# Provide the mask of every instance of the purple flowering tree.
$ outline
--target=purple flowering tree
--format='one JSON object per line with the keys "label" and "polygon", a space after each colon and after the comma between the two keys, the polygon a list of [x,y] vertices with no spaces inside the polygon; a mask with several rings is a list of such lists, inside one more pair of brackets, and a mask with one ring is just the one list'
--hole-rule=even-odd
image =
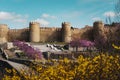
{"label": "purple flowering tree", "polygon": [[81,45],[79,39],[74,39],[76,40],[72,40],[70,43],[70,46],[73,47],[73,52],[76,48],[76,53],[78,51],[78,47],[82,46]]}
{"label": "purple flowering tree", "polygon": [[94,42],[93,42],[86,40],[78,39],[74,39],[76,40],[72,40],[70,43],[70,46],[74,48],[72,49],[76,48],[76,52],[77,52],[79,47],[87,47],[87,49],[90,47],[94,47]]}
{"label": "purple flowering tree", "polygon": [[27,44],[27,43],[21,41],[15,40],[17,41],[13,41],[13,45],[18,47],[19,49],[23,51],[28,58],[37,59],[41,59],[42,57],[42,52],[40,50],[36,49],[35,49]]}

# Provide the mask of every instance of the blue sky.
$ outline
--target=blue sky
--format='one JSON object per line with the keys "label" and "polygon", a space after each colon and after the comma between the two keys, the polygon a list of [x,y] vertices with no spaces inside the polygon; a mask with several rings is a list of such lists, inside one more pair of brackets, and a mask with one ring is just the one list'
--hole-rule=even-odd
{"label": "blue sky", "polygon": [[40,23],[41,23],[41,25],[45,27],[45,26],[56,27],[61,27],[61,23],[64,22],[69,22],[71,23],[73,27],[81,28],[85,26],[85,25],[89,25],[92,26],[94,21],[99,20],[103,20],[104,22],[107,16],[111,16],[112,18],[115,16],[113,11],[114,9],[114,5],[116,0],[0,0],[0,24],[9,24],[7,25],[11,28],[24,28],[29,26],[29,22],[32,21],[36,21]]}

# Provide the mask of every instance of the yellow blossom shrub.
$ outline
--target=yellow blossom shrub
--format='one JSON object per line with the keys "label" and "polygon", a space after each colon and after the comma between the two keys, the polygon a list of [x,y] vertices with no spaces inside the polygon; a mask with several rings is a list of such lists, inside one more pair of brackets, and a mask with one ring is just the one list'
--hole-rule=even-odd
{"label": "yellow blossom shrub", "polygon": [[14,76],[4,75],[6,76],[2,79],[5,80],[22,80],[21,77],[22,75],[24,79],[25,80],[101,80],[99,79],[104,80],[119,80],[120,78],[120,56],[118,55],[114,56],[102,53],[101,54],[92,58],[88,57],[83,57],[82,55],[77,58],[79,59],[74,60],[70,60],[66,58],[62,60],[55,61],[53,60],[48,60],[50,61],[48,62],[52,64],[41,64],[34,65],[34,67],[33,71],[30,71],[29,74],[24,73],[24,71],[21,72],[21,75],[18,75],[14,74]]}

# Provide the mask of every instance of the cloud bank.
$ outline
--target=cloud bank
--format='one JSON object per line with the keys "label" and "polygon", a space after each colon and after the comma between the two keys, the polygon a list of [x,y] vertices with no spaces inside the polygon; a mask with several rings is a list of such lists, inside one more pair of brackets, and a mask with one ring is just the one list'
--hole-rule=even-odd
{"label": "cloud bank", "polygon": [[13,12],[8,12],[0,11],[0,20],[9,20],[14,22],[18,22],[22,23],[27,21],[28,15],[23,15],[17,14]]}
{"label": "cloud bank", "polygon": [[43,26],[48,26],[50,24],[50,20],[56,19],[58,17],[45,13],[43,13],[40,18],[38,18],[35,20],[32,21],[38,22]]}

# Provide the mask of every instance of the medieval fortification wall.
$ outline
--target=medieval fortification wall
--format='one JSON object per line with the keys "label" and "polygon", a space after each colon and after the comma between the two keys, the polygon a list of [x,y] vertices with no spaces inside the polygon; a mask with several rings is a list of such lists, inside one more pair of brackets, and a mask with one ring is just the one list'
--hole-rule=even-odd
{"label": "medieval fortification wall", "polygon": [[[118,36],[120,32],[119,28],[115,28],[115,26],[112,30],[110,27],[104,26],[104,24],[100,21],[96,21],[95,23],[94,21],[93,27],[91,26],[85,26],[85,27],[80,29],[71,27],[71,24],[67,22],[63,22],[61,28],[56,27],[52,28],[48,27],[41,27],[39,23],[35,22],[30,22],[29,24],[29,28],[19,29],[9,29],[9,27],[5,24],[0,24],[0,42],[6,42],[16,40],[20,40],[30,42],[66,42],[66,43],[71,41],[72,40],[77,38],[90,40],[93,41],[96,37],[97,39],[98,35],[102,36],[108,38],[106,37],[110,34],[109,32],[111,31],[112,36],[116,36],[116,35]],[[116,33],[112,33],[116,31],[117,31]]]}

